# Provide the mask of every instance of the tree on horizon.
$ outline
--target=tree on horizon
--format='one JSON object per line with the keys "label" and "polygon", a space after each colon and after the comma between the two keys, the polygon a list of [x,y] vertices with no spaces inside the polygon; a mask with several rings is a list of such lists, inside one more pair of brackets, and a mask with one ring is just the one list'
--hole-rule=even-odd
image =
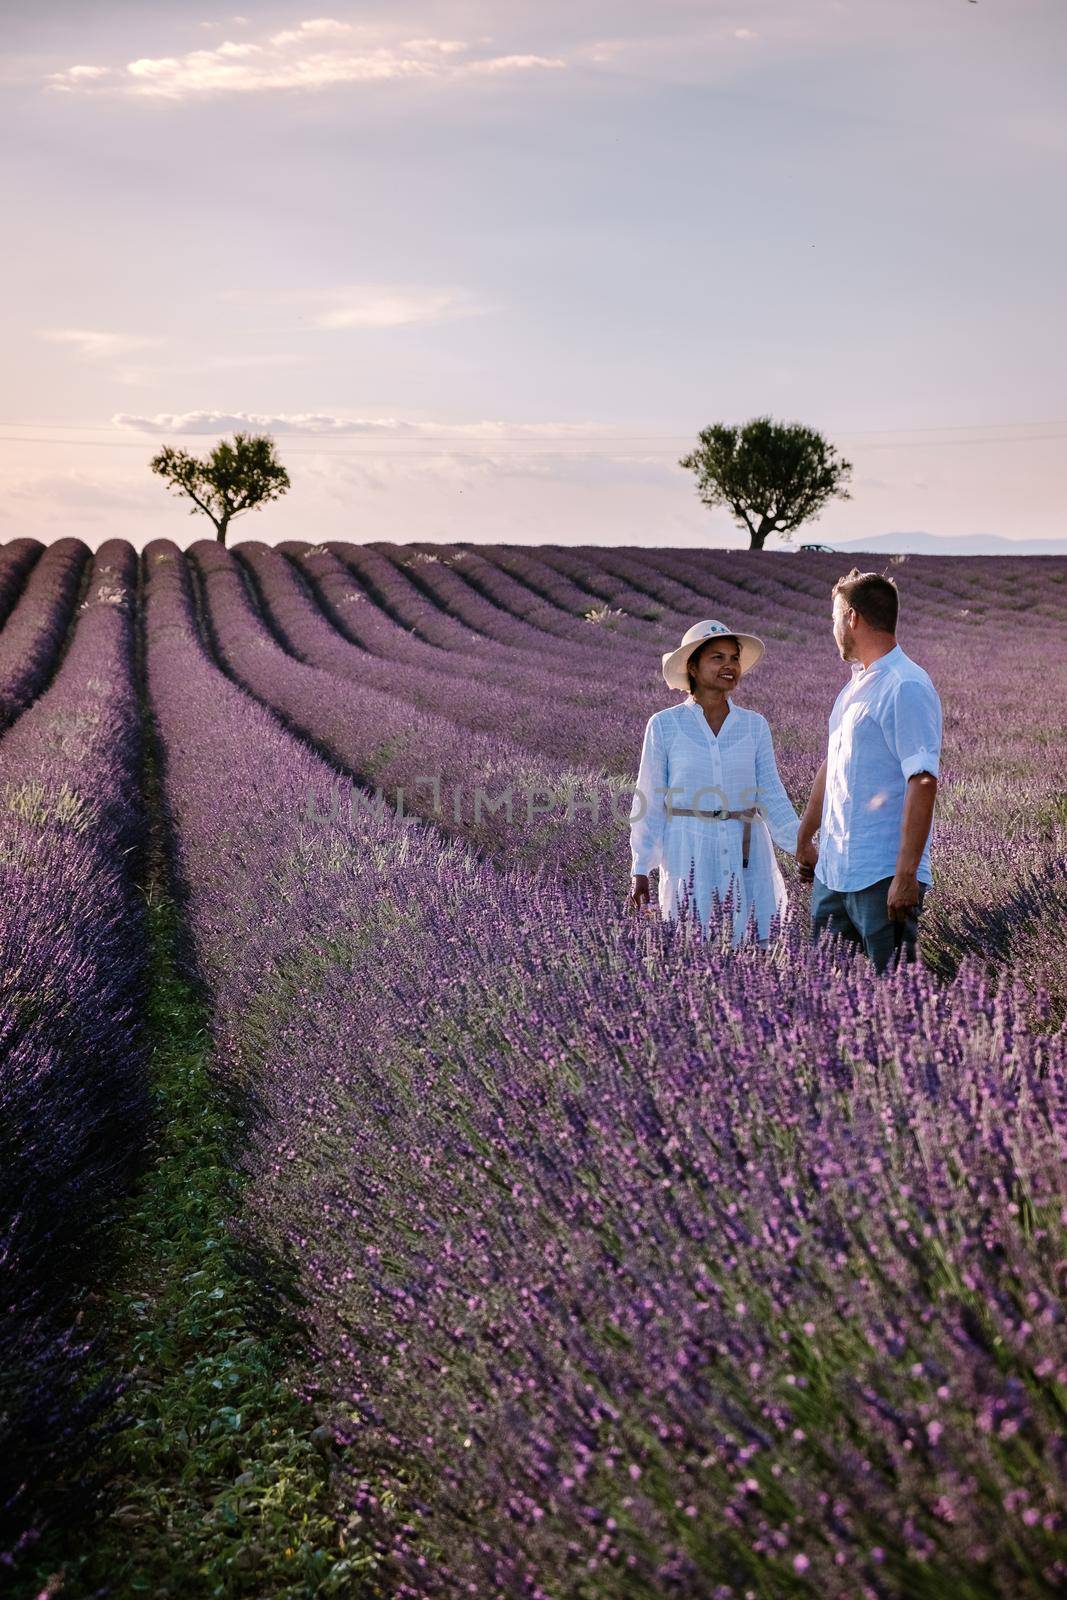
{"label": "tree on horizon", "polygon": [[701,430],[696,447],[678,463],[695,474],[698,497],[709,507],[726,504],[737,522],[749,530],[751,550],[762,550],[769,535],[784,536],[819,515],[831,497],[851,498],[844,486],[852,468],[818,432],[799,423],[778,423],[768,416],[758,417],[739,427],[716,423]]}
{"label": "tree on horizon", "polygon": [[166,446],[150,461],[151,470],[164,478],[172,491],[186,495],[194,502],[190,515],[202,510],[214,524],[218,541],[225,545],[229,523],[243,512],[258,508],[284,494],[291,485],[288,473],[275,456],[275,446],[271,435],[254,435],[236,432],[232,445],[223,439],[204,461],[185,451]]}

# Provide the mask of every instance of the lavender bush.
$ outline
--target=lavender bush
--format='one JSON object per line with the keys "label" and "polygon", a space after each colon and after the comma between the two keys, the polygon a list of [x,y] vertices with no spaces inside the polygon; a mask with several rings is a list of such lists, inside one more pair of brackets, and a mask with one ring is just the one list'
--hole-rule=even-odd
{"label": "lavender bush", "polygon": [[431,564],[415,561],[414,556],[425,552],[399,550],[396,562],[372,546],[359,546],[332,541],[325,547],[368,592],[390,617],[422,641],[469,656],[472,651],[503,658],[513,654],[513,645],[527,637],[524,624],[491,606],[459,584],[457,589],[464,603],[451,609],[443,606],[428,577]]}
{"label": "lavender bush", "polygon": [[[238,545],[155,543],[144,552],[146,687],[156,721],[190,957],[210,1007],[215,1072],[255,1109],[247,1148],[232,1153],[250,1181],[235,1233],[296,1286],[310,1350],[301,1390],[325,1427],[348,1546],[375,1551],[384,1594],[541,1600],[1035,1598],[1064,1589],[1064,1320],[1067,810],[1057,743],[1067,672],[1065,562],[917,559],[900,564],[903,644],[936,678],[947,712],[933,891],[922,920],[925,965],[874,981],[862,958],[806,939],[803,889],[769,950],[731,950],[723,936],[626,916],[626,818],[515,817],[431,804],[418,778],[493,793],[510,782],[555,794],[633,778],[644,718],[674,698],[658,677],[659,655],[702,615],[762,634],[771,648],[738,697],[770,718],[784,780],[799,806],[821,756],[827,712],[846,673],[829,637],[829,592],[840,558],[549,547]],[[8,1454],[32,1467],[5,1485],[9,1547],[40,1521],[26,1490],[68,1455],[75,1478],[108,1394],[93,1392],[71,1313],[92,1261],[73,1252],[75,1218],[92,1229],[126,1183],[141,1121],[136,918],[128,883],[140,836],[128,604],[133,552],[105,545],[58,677],[37,701],[62,650],[84,551],[70,540],[41,555],[0,546],[0,596],[17,596],[0,640],[15,721],[0,747],[8,795],[0,937],[18,992],[0,1082],[13,1230],[1,1259],[9,1324]],[[611,631],[583,620],[596,604],[627,613]],[[405,788],[411,821],[371,798]],[[27,1003],[24,977],[49,995],[49,1008]],[[331,794],[361,802],[331,821]]]}
{"label": "lavender bush", "polygon": [[[446,655],[444,664],[393,659],[356,646],[333,626],[309,593],[300,586],[298,575],[280,554],[262,545],[241,545],[234,553],[250,574],[264,614],[278,639],[303,662],[440,716],[471,731],[497,735],[559,763],[589,764],[592,757],[586,708],[544,696],[544,673],[532,668],[525,687],[513,687],[492,669],[472,680],[471,672]],[[351,598],[352,580],[344,581],[334,603],[347,623],[355,612],[377,609]],[[333,561],[327,553],[319,562]]]}
{"label": "lavender bush", "polygon": [[[455,722],[418,710],[386,692],[346,680],[296,660],[281,647],[257,613],[232,553],[206,540],[193,545],[191,555],[203,580],[206,617],[222,660],[240,683],[366,786],[374,786],[387,807],[434,818],[444,833],[465,838],[498,859],[573,876],[605,871],[610,844],[619,838],[630,797],[599,774],[556,767],[504,739],[468,732],[461,738]],[[312,805],[348,818],[360,796],[331,780]]]}
{"label": "lavender bush", "polygon": [[[137,1163],[146,1130],[147,1100],[138,1024],[144,982],[140,911],[131,875],[143,832],[139,795],[139,727],[132,669],[131,617],[138,559],[128,545],[112,540],[96,554],[67,655],[51,687],[19,718],[0,745],[0,1302],[0,1566],[24,1554],[58,1499],[69,1516],[114,1388],[98,1379],[94,1351],[80,1331],[79,1302],[95,1281],[103,1230]],[[53,627],[84,551],[66,540],[41,556],[40,617]],[[35,636],[18,616],[12,615],[23,639]]]}
{"label": "lavender bush", "polygon": [[[376,1531],[400,1594],[596,1595],[745,1593],[1052,1594],[1063,1580],[1062,1317],[1055,1276],[1062,1244],[1064,1043],[1030,1035],[1018,999],[967,972],[946,990],[913,973],[872,994],[867,974],[787,938],[774,962],[624,934],[605,906],[531,906],[501,885],[484,924],[436,867],[437,894],[420,893],[419,963],[406,965],[414,931],[386,915],[396,893],[383,873],[369,916],[348,913],[346,950],[331,972],[301,972],[303,1002],[266,1053],[283,1066],[287,1110],[261,1151],[260,1207],[276,1246],[300,1265],[314,1303],[321,1393],[329,1394],[360,1525]],[[360,1039],[342,1035],[345,993],[368,994],[357,944],[378,975],[374,1007],[362,1002]],[[263,1016],[265,985],[257,984],[249,1014]]]}
{"label": "lavender bush", "polygon": [[641,627],[641,620],[648,620],[646,607],[631,615],[624,605],[612,606],[598,590],[604,586],[599,583],[593,591],[582,587],[562,568],[545,559],[541,550],[520,550],[506,546],[491,546],[479,551],[482,555],[569,615],[588,619],[590,610],[598,607],[609,610],[616,618],[612,628],[622,634],[644,639],[647,630]]}
{"label": "lavender bush", "polygon": [[42,689],[50,676],[73,614],[89,552],[77,539],[62,539],[47,548],[30,573],[23,590],[0,633],[0,732],[9,725]]}
{"label": "lavender bush", "polygon": [[[1048,699],[1032,690],[1049,672],[1048,641],[1039,627],[1012,637],[1012,680],[996,684],[1002,726],[988,724],[988,686],[975,671],[976,621],[932,582],[912,604],[909,575],[902,635],[909,650],[936,675],[946,707],[946,750],[937,831],[941,886],[925,920],[928,956],[947,974],[966,953],[988,951],[1023,965],[1034,988],[1050,990],[1062,1006],[1066,990],[1062,952],[1042,931],[1063,903],[1063,859],[1067,851],[1067,810],[1057,766],[1049,760],[1052,736]],[[571,688],[589,703],[556,699],[561,669],[574,649],[554,639],[542,672],[554,695],[550,706],[536,696],[527,666],[519,679],[503,679],[479,666],[464,679],[453,651],[443,652],[449,671],[442,673],[430,645],[402,636],[423,655],[404,655],[399,671],[392,644],[379,638],[358,657],[346,651],[337,627],[315,612],[317,592],[297,594],[270,553],[253,544],[245,558],[276,632],[307,662],[393,697],[391,710],[380,698],[364,700],[362,713],[344,711],[344,735],[330,747],[349,770],[368,776],[360,758],[360,723],[404,724],[382,775],[372,775],[383,793],[405,788],[408,808],[432,816],[430,791],[413,783],[446,743],[449,754],[435,766],[453,786],[460,765],[473,781],[493,769],[499,792],[524,771],[514,747],[621,779],[634,769],[634,730],[672,695],[656,684],[648,662],[677,635],[653,636],[645,647],[619,639],[608,669],[589,676],[589,653],[572,669]],[[812,557],[772,568],[784,576],[772,579],[756,557],[730,563],[734,610],[722,605],[720,563],[702,578],[698,558],[670,552],[656,557],[655,570],[684,567],[709,593],[686,589],[691,614],[714,609],[765,631],[771,648],[763,664],[742,686],[738,697],[769,716],[784,779],[799,809],[820,759],[819,733],[845,674],[829,636],[829,592],[836,558]],[[625,820],[605,795],[595,839],[584,836],[576,855],[566,842],[574,836],[561,815],[537,852],[561,872],[575,859],[583,872],[599,861],[602,873],[618,871],[626,855]],[[327,679],[319,690],[297,689],[286,715],[315,738],[326,725]],[[1002,610],[1003,626],[1054,584],[1025,581],[1026,563],[1022,578]],[[334,555],[308,554],[340,607],[344,592]],[[639,554],[590,554],[584,582],[595,586],[596,561],[640,568]],[[496,759],[467,741],[454,725],[483,733],[496,744]],[[521,848],[486,834],[481,839],[508,859],[521,859]],[[434,735],[403,709],[405,703],[437,714]],[[792,615],[781,598],[799,581],[804,604]],[[789,638],[775,639],[765,620],[776,614]],[[807,562],[827,566],[826,581],[809,575]],[[999,861],[995,892],[987,881],[989,860]],[[259,660],[258,692],[272,698]],[[469,807],[459,833],[472,838]],[[1005,764],[1004,728],[1011,728],[1011,748]],[[580,575],[581,554],[567,564]],[[367,597],[361,615],[377,609]],[[248,655],[244,630],[235,636]]]}
{"label": "lavender bush", "polygon": [[178,552],[150,546],[149,670],[190,896],[190,930],[213,1001],[219,1066],[258,1090],[263,1110],[246,1163],[255,1183],[246,1226],[299,1271],[315,1348],[307,1389],[333,1425],[353,1534],[375,1540],[392,1594],[455,1596],[1052,1595],[1063,1586],[1063,1315],[1057,1279],[1064,1244],[1064,1037],[1026,986],[967,963],[946,983],[917,968],[874,984],[863,962],[787,928],[771,952],[729,951],[689,929],[627,922],[609,892],[494,870],[430,830],[368,810],[357,841],[293,822],[302,789],[324,771],[321,759],[213,667],[198,637]]}
{"label": "lavender bush", "polygon": [[18,597],[33,566],[40,555],[43,548],[38,541],[30,539],[18,539],[0,547],[0,627],[5,622]]}
{"label": "lavender bush", "polygon": [[[420,563],[407,547],[383,544],[371,548],[398,566],[419,590],[470,629],[517,650],[532,651],[543,658],[551,638],[559,637],[559,624],[550,605],[519,586],[502,573],[494,580],[492,565],[470,551],[447,551],[446,559]],[[562,646],[571,641],[581,650],[587,641],[588,628],[568,641],[570,618],[562,622]],[[334,547],[344,560],[352,560],[348,552]]]}
{"label": "lavender bush", "polygon": [[[540,570],[534,556],[515,555],[502,561],[490,559],[478,547],[434,547],[435,558],[445,570],[425,579],[439,591],[466,597],[471,592],[509,619],[505,625],[512,634],[515,629],[515,619],[544,633],[578,645],[585,651],[615,642],[594,636],[590,641],[588,628],[583,627],[583,608],[575,604],[572,597],[560,603],[557,584],[546,584],[558,593],[546,594],[530,583],[528,576]],[[404,565],[416,559],[403,547],[379,544],[373,547]],[[416,573],[420,578],[427,568],[415,567]]]}

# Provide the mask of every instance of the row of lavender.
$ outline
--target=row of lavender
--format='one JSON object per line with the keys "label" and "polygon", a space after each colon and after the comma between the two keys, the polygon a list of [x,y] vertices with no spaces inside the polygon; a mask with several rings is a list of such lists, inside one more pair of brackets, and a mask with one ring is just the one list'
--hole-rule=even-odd
{"label": "row of lavender", "polygon": [[0,615],[5,614],[5,598],[10,610],[0,634],[0,733],[30,704],[46,680],[70,623],[87,568],[88,550],[75,539],[61,539],[38,557],[30,541],[18,541],[3,548],[5,558],[0,576]]}
{"label": "row of lavender", "polygon": [[[202,589],[206,623],[223,663],[238,682],[360,785],[360,790],[345,789],[339,820],[346,825],[364,793],[379,791],[385,807],[434,818],[443,831],[483,848],[495,858],[535,870],[545,867],[570,877],[603,871],[611,841],[630,802],[630,795],[592,773],[559,765],[498,732],[484,734],[441,713],[422,709],[374,680],[373,663],[363,668],[354,650],[332,632],[329,622],[288,579],[283,559],[262,551],[255,566],[271,597],[267,618],[259,613],[233,554],[205,541],[191,548],[192,572]],[[310,799],[329,812],[334,776]],[[288,641],[297,636],[303,645],[303,661],[276,639],[271,626]],[[454,707],[462,704],[463,684],[458,678],[450,686]],[[341,671],[351,658],[356,673]]]}
{"label": "row of lavender", "polygon": [[126,1191],[144,1142],[149,1108],[138,1025],[144,990],[143,942],[132,870],[141,847],[139,719],[133,673],[133,620],[138,558],[126,543],[107,542],[93,559],[78,542],[64,539],[39,556],[0,636],[0,704],[14,720],[0,744],[0,1343],[0,1568],[27,1557],[49,1514],[61,1503],[67,1516],[89,1484],[95,1447],[110,1425],[115,1389],[80,1327],[85,1295],[97,1289],[104,1235],[118,1200]]}
{"label": "row of lavender", "polygon": [[[1029,1031],[1027,994],[991,985],[970,968],[948,985],[912,970],[874,987],[862,966],[809,946],[793,927],[775,952],[726,953],[682,930],[629,924],[603,889],[493,869],[435,831],[364,808],[354,840],[304,818],[304,797],[334,770],[212,664],[198,632],[193,603],[204,599],[231,672],[259,653],[282,676],[269,639],[250,624],[227,563],[196,553],[202,593],[172,545],[148,548],[147,666],[197,961],[212,998],[218,1069],[257,1089],[263,1109],[247,1161],[253,1180],[247,1226],[298,1272],[316,1352],[308,1392],[334,1425],[355,1537],[374,1539],[391,1594],[605,1598],[652,1594],[1046,1595],[1063,1585],[1062,1325],[1054,1278],[1063,1247],[1065,1038]],[[254,643],[234,657],[241,625]],[[329,686],[304,679],[309,701]]]}
{"label": "row of lavender", "polygon": [[[664,615],[670,625],[707,611],[711,582],[688,557],[684,575],[657,577],[642,560],[611,554],[582,567],[580,556],[558,555],[559,583],[545,574],[549,563],[512,550],[495,553],[495,561],[511,581],[505,584],[477,564],[463,604],[468,619],[461,623],[435,603],[433,630],[423,617],[419,631],[439,633],[447,646],[409,634],[396,618],[410,602],[402,570],[412,559],[410,549],[389,559],[372,551],[357,553],[383,604],[367,604],[367,594],[351,586],[351,550],[294,552],[303,581],[291,566],[257,547],[244,548],[239,568],[221,553],[197,562],[212,618],[222,617],[233,645],[229,667],[267,656],[272,670],[257,685],[267,703],[277,705],[276,683],[285,682],[286,713],[304,736],[317,737],[308,721],[347,679],[350,694],[327,727],[341,732],[340,742],[324,741],[334,762],[365,777],[361,762],[369,746],[372,757],[385,744],[388,776],[412,778],[416,757],[423,775],[436,748],[451,762],[450,772],[469,786],[472,771],[490,787],[516,771],[526,775],[529,788],[554,795],[574,785],[576,773],[559,771],[559,729],[564,725],[574,766],[597,770],[604,739],[615,737],[619,771],[627,771],[626,742],[645,707],[654,710],[654,664]],[[1055,573],[1049,573],[1041,595],[1019,581],[1001,609],[1005,626],[1017,621],[1009,613],[1026,608],[1039,625],[1012,634],[1013,681],[997,680],[998,700],[1013,728],[1016,771],[1010,818],[990,817],[988,773],[1005,759],[1003,736],[997,727],[985,728],[990,684],[975,673],[974,626],[944,605],[959,581],[950,571],[946,589],[923,601],[932,628],[931,643],[944,645],[943,671],[963,668],[956,702],[964,711],[965,755],[977,754],[976,773],[986,778],[986,794],[974,784],[974,817],[956,823],[960,860],[971,854],[978,898],[957,895],[956,904],[966,918],[962,938],[1022,967],[1033,981],[1045,981],[1057,953],[1043,935],[1051,914],[1066,905],[1061,851],[1043,860],[1039,849],[1014,875],[998,873],[999,904],[981,882],[1007,835],[1019,842],[1038,818],[1038,846],[1056,838],[1054,774],[1039,759],[1049,746],[1048,705],[1043,728],[1033,715],[1034,697],[1024,694],[1028,666],[1047,675],[1058,664],[1040,631],[1042,615],[1056,615]],[[0,641],[0,697],[9,721],[19,714],[47,680],[87,570],[87,553],[73,541],[63,541],[43,555],[26,540],[0,550],[0,606],[11,612]],[[617,809],[606,827],[593,827],[582,812],[573,828],[537,816],[541,836],[504,827],[491,816],[480,831],[461,813],[450,832],[487,846],[498,862],[540,866],[542,845],[558,850],[546,859],[576,881],[595,881],[597,868],[609,873],[622,843]],[[567,612],[584,594],[633,603],[639,589],[609,588],[610,566],[678,603],[678,609],[633,625],[629,636],[589,643],[590,629]],[[100,576],[91,592],[96,600],[122,609],[128,599],[133,553],[106,548],[99,556]],[[788,659],[789,640],[782,634],[782,665],[788,665],[791,694],[801,685],[809,700],[823,687],[821,664],[806,676],[798,668],[812,662],[812,639],[798,628],[800,648]],[[101,989],[104,1051],[127,1024],[112,1004],[117,991]],[[118,707],[127,696],[121,724],[132,731],[128,655],[112,687]],[[121,806],[133,816],[130,747],[117,758],[124,777]],[[26,712],[2,746],[5,758],[19,751],[14,733],[27,737],[35,722]],[[434,702],[434,717],[413,725],[408,708],[421,694]],[[502,607],[524,608],[519,582],[546,602],[517,618]],[[570,715],[570,722],[537,703],[547,685]],[[315,762],[308,782],[321,788],[333,779],[329,769]],[[756,603],[790,614],[787,599],[764,594]],[[297,654],[317,668],[317,677],[292,671]],[[479,749],[463,745],[465,728],[484,732]],[[350,621],[353,610],[366,636],[358,649]],[[591,711],[596,711],[596,747],[591,751],[587,735]],[[815,579],[809,583],[821,617],[826,609]],[[542,760],[524,764],[526,749],[540,745]],[[538,654],[529,649],[529,628],[541,632]],[[333,854],[351,849],[352,840],[331,840]],[[473,620],[487,628],[473,642],[467,628]],[[377,689],[377,698],[352,693],[352,686]],[[553,672],[545,666],[545,641],[552,646]],[[234,579],[242,568],[252,581],[249,589]],[[78,1363],[64,1359],[57,1370],[73,1373]],[[789,591],[791,586],[773,578],[769,589]],[[487,706],[487,686],[503,691]],[[437,597],[460,608],[443,586]],[[53,1413],[63,1442],[61,1407]],[[109,1014],[117,1021],[118,1033],[109,1034]],[[432,572],[440,562],[415,563]],[[115,975],[119,991],[126,980],[121,970]],[[451,670],[440,680],[442,659]],[[610,918],[618,907],[605,900]],[[82,690],[100,693],[98,682]],[[528,723],[517,721],[525,706]],[[18,1251],[8,1254],[17,1269]],[[762,581],[762,568],[749,581]],[[798,747],[805,736],[799,723]],[[51,882],[43,869],[42,887]],[[4,1083],[18,1083],[17,1072]]]}
{"label": "row of lavender", "polygon": [[[627,777],[634,769],[642,722],[670,698],[657,678],[658,649],[720,598],[724,580],[689,556],[630,558],[611,552],[558,558],[593,593],[607,590],[604,573],[619,566],[654,587],[660,567],[685,573],[692,588],[671,577],[660,590],[675,603],[673,636],[644,621],[645,638],[605,638],[565,609],[575,595],[557,587],[553,621],[546,598],[536,598],[536,615],[560,631],[542,635],[540,660],[524,648],[530,622],[506,612],[457,573],[472,570],[486,588],[490,559],[466,552],[422,563],[394,546],[392,561],[378,549],[287,547],[290,558],[253,542],[230,553],[204,542],[191,551],[222,657],[235,677],[350,776],[500,859],[572,878],[592,873],[625,889]],[[981,627],[931,583],[907,576],[903,637],[939,683],[946,708],[946,746],[938,826],[939,892],[926,919],[928,955],[948,972],[966,951],[985,951],[1022,969],[1032,984],[1067,998],[1064,953],[1045,936],[1048,921],[1067,912],[1067,816],[1055,754],[1056,700],[1032,687],[1065,667],[1050,647],[1053,621],[1034,622],[1039,608],[1057,616],[1056,564],[1042,582],[984,588],[989,612]],[[740,695],[770,719],[786,783],[800,811],[818,759],[826,716],[844,673],[829,633],[827,596],[790,587],[796,569],[782,562],[744,580],[760,589],[741,622],[762,632],[777,606],[795,635],[776,642]],[[550,592],[547,557],[506,551],[493,557]],[[500,599],[522,604],[511,576],[492,586]],[[426,572],[423,594],[405,572]],[[1019,607],[1025,607],[1031,626],[1018,628]],[[1010,674],[995,665],[1009,648]],[[578,627],[586,644],[563,637]],[[988,715],[993,687],[998,719]]]}
{"label": "row of lavender", "polygon": [[[135,559],[128,547],[106,546],[93,565],[77,540],[62,540],[48,549],[21,539],[0,550],[0,723],[20,722],[4,743],[5,797],[17,820],[5,827],[5,865],[20,870],[8,885],[5,960],[9,1024],[24,1023],[33,1009],[29,995],[56,997],[56,984],[43,981],[39,964],[66,952],[57,922],[38,916],[39,904],[72,911],[71,937],[84,943],[92,958],[114,946],[113,982],[98,984],[86,1031],[74,1041],[88,1051],[77,1082],[73,1047],[62,1061],[72,1092],[56,1099],[81,1125],[81,1143],[46,1115],[38,1120],[38,1139],[50,1141],[61,1175],[42,1165],[37,1185],[26,1175],[40,1161],[40,1143],[25,1138],[33,1096],[58,1082],[51,1033],[22,1031],[4,1035],[4,1149],[23,1153],[6,1164],[11,1232],[4,1255],[9,1288],[6,1334],[13,1355],[6,1369],[17,1396],[6,1406],[8,1459],[17,1477],[2,1491],[8,1540],[28,1536],[33,1488],[62,1460],[73,1466],[89,1445],[90,1423],[105,1410],[105,1390],[74,1398],[90,1352],[67,1335],[61,1304],[89,1280],[69,1271],[63,1248],[71,1242],[71,1188],[107,1164],[98,1143],[110,1132],[116,1134],[112,1187],[103,1181],[96,1190],[104,1207],[122,1187],[124,1166],[136,1141],[122,1135],[124,1116],[132,1127],[138,1110],[128,1093],[137,1065],[132,1022],[117,1003],[129,985],[133,932],[123,954],[113,892],[97,902],[98,923],[88,918],[89,903],[69,894],[70,860],[54,850],[53,829],[85,835],[80,865],[95,864],[86,882],[95,893],[99,866],[137,814],[128,625]],[[80,617],[79,644],[60,683],[24,716],[47,683],[91,575],[92,583]],[[128,1052],[128,1073],[114,1075],[115,1104],[109,1108],[105,1086],[115,1050]],[[33,960],[17,967],[9,952],[30,926]],[[29,819],[42,831],[33,865],[19,827]],[[71,1007],[61,1003],[52,1018],[70,1043]],[[100,652],[101,673],[77,683],[95,648]],[[115,606],[125,621],[99,622],[97,607]],[[35,1310],[50,1294],[55,1301],[49,1322]],[[83,981],[91,969],[69,965],[70,982]],[[86,1271],[91,1260],[92,1226],[83,1239]],[[90,787],[101,804],[98,814],[83,803]],[[129,867],[130,846],[122,845],[116,866]],[[36,899],[26,891],[24,878],[33,871]],[[68,721],[78,737],[71,742],[59,731]],[[78,740],[91,727],[99,736],[85,745]],[[23,781],[35,761],[41,780]],[[85,710],[71,709],[72,697],[80,693]],[[98,716],[101,694],[106,697],[107,718]],[[48,1252],[31,1244],[34,1237],[48,1242]],[[37,1426],[43,1406],[49,1428]],[[31,1291],[34,1270],[42,1281]]]}
{"label": "row of lavender", "polygon": [[0,627],[4,624],[22,592],[27,578],[43,548],[38,542],[30,539],[18,539],[0,546]]}
{"label": "row of lavender", "polygon": [[[636,646],[630,640],[607,664],[587,647],[596,630],[586,627],[584,652],[541,634],[538,660],[530,663],[521,649],[509,650],[509,669],[523,675],[508,683],[495,659],[489,667],[481,660],[487,631],[503,640],[521,624],[457,577],[471,565],[462,551],[423,562],[393,546],[391,561],[368,547],[334,546],[344,562],[316,548],[285,546],[313,584],[330,620],[371,655],[452,677],[466,676],[466,691],[457,698],[454,682],[448,685],[449,700],[460,716],[471,706],[486,707],[500,686],[514,690],[499,714],[512,715],[530,693],[608,715],[606,728],[598,722],[596,744],[619,771],[632,771],[634,736],[630,718],[655,709],[666,697],[657,672],[657,650],[674,644],[678,626],[727,599],[721,610],[738,625],[765,631],[772,642],[767,661],[743,690],[760,700],[769,686],[777,718],[785,718],[786,742],[812,750],[843,672],[828,635],[829,593],[835,566],[820,580],[788,562],[771,563],[772,576],[743,579],[747,587],[724,577],[740,560],[642,552],[627,559],[614,552],[588,552],[582,577],[590,592],[605,592],[610,570],[622,564],[674,603]],[[1035,672],[1049,672],[1048,634],[1063,620],[1063,563],[1037,561],[1033,578],[1026,578],[1026,563],[989,564],[984,575],[962,578],[959,570],[983,563],[954,563],[950,568],[956,589],[982,590],[987,610],[980,630],[977,611],[952,603],[962,597],[936,588],[912,566],[903,569],[904,637],[921,655],[933,645],[962,682],[971,680],[992,624],[1011,629],[1012,672],[997,674],[997,688],[1012,697],[1013,732],[1017,710],[1037,707],[1048,731],[1047,706],[1030,692]],[[590,747],[589,722],[573,711],[566,725],[568,760]],[[444,604],[463,609],[468,624],[429,604],[405,570]],[[545,554],[503,552],[510,566],[545,568]],[[689,584],[655,579],[655,564],[687,568]],[[418,691],[410,673],[397,675],[393,691],[405,698]],[[264,559],[264,546],[247,545],[237,552],[250,563]],[[776,643],[773,628],[786,623],[798,637]],[[341,568],[361,578],[364,588],[345,586]],[[583,558],[548,552],[574,569]],[[1021,609],[1031,625],[1018,628]]]}

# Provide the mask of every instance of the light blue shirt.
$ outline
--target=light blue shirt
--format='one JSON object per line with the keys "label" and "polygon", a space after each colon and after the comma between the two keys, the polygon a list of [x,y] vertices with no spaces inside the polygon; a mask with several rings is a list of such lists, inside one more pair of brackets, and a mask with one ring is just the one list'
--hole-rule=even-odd
{"label": "light blue shirt", "polygon": [[[938,777],[942,735],[942,705],[930,677],[897,646],[866,668],[855,662],[851,679],[838,695],[830,717],[825,791],[819,835],[819,853],[816,876],[830,890],[850,893],[896,874],[907,780],[921,771]],[[916,872],[920,882],[932,883],[929,837]]]}

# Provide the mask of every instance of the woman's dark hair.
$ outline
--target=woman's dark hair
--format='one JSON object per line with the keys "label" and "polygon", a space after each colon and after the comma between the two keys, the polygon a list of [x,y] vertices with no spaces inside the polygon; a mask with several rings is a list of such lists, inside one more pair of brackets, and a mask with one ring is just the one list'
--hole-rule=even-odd
{"label": "woman's dark hair", "polygon": [[702,652],[710,645],[719,645],[727,641],[732,643],[738,648],[739,654],[741,649],[740,642],[734,635],[713,635],[698,646],[686,660],[686,672],[689,683],[689,689],[692,694],[694,687],[693,670]]}

